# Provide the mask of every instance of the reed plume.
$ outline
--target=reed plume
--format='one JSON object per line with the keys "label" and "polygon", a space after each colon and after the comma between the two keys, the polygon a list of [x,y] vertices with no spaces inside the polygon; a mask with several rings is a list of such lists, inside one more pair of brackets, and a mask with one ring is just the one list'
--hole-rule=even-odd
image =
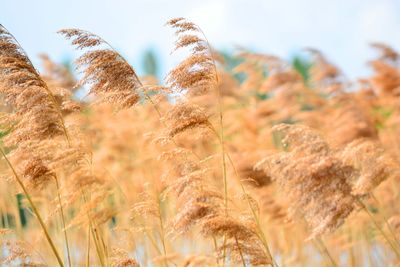
{"label": "reed plume", "polygon": [[112,249],[111,262],[111,266],[114,267],[138,267],[140,266],[134,259],[130,258],[127,252],[122,249],[118,248],[114,248]]}
{"label": "reed plume", "polygon": [[1,248],[9,255],[6,257],[0,257],[0,264],[7,266],[14,266],[18,263],[18,266],[31,267],[44,267],[48,265],[39,257],[34,252],[32,246],[22,241],[15,241],[7,240],[4,242],[0,242]]}
{"label": "reed plume", "polygon": [[187,91],[189,95],[199,95],[204,94],[216,86],[217,81],[215,64],[210,47],[201,30],[197,25],[183,18],[174,18],[165,23],[173,28],[177,37],[177,41],[175,43],[175,50],[186,48],[191,48],[191,54],[177,66],[167,74],[167,84],[177,92],[182,92]]}
{"label": "reed plume", "polygon": [[395,165],[379,146],[378,144],[369,140],[359,139],[349,144],[341,150],[332,150],[319,133],[305,126],[299,125],[281,125],[274,126],[273,130],[282,135],[282,142],[287,152],[283,152],[272,155],[259,162],[257,167],[262,169],[275,180],[290,197],[290,216],[302,215],[311,227],[312,231],[310,239],[326,232],[333,231],[343,224],[345,220],[355,208],[357,197],[370,193],[384,180],[388,178],[389,173],[394,173]]}
{"label": "reed plume", "polygon": [[332,94],[340,93],[344,90],[346,79],[344,75],[338,67],[334,65],[330,62],[328,60],[319,50],[311,48],[305,49],[313,55],[314,60],[311,71],[311,76],[312,80],[317,86],[321,90],[325,93]]}
{"label": "reed plume", "polygon": [[98,97],[100,102],[107,102],[115,104],[122,108],[128,108],[139,102],[139,89],[143,87],[135,71],[123,57],[117,52],[102,38],[90,32],[78,29],[63,29],[58,32],[67,39],[70,39],[72,44],[79,50],[86,50],[76,61],[77,68],[83,75],[76,87],[90,85],[90,93]]}
{"label": "reed plume", "polygon": [[62,134],[63,129],[57,109],[51,98],[51,93],[46,84],[40,76],[25,53],[11,34],[2,26],[0,26],[0,76],[1,80],[0,87],[1,93],[4,94],[6,103],[12,107],[13,113],[8,116],[6,121],[14,133],[5,139],[6,146],[15,146],[22,143],[27,143],[32,140],[39,140],[43,138],[50,138]]}
{"label": "reed plume", "polygon": [[330,152],[328,145],[317,132],[312,130],[307,127],[299,125],[288,125],[283,124],[274,126],[273,130],[279,132],[282,136],[282,142],[285,148],[290,150],[287,152],[281,152],[266,158],[258,164],[258,168],[262,168],[269,175],[280,185],[289,198],[290,204],[289,216],[295,216],[295,214],[299,214],[303,216],[312,229],[311,238],[328,231],[332,231],[341,225],[348,216],[354,210],[354,200],[350,193],[351,189],[350,185],[346,182],[347,177],[352,174],[352,167],[341,162],[340,159]]}
{"label": "reed plume", "polygon": [[372,48],[376,49],[380,54],[379,58],[377,59],[384,61],[386,60],[393,63],[396,63],[400,57],[399,53],[390,46],[384,43],[376,42],[370,44]]}

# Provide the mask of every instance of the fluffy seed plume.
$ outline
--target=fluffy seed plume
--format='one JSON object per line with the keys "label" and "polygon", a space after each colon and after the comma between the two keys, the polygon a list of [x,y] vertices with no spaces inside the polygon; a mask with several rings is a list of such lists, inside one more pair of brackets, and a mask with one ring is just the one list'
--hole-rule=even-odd
{"label": "fluffy seed plume", "polygon": [[328,231],[332,231],[341,225],[354,208],[354,201],[351,195],[351,187],[346,181],[348,177],[352,175],[353,168],[343,163],[335,155],[331,153],[327,144],[318,133],[305,126],[281,124],[274,127],[273,130],[283,136],[282,142],[289,151],[275,154],[266,158],[258,164],[258,167],[263,169],[266,173],[276,180],[288,197],[290,204],[289,215],[301,214],[312,229],[311,238]]}
{"label": "fluffy seed plume", "polygon": [[28,188],[31,187],[35,189],[42,189],[45,184],[53,179],[55,174],[46,166],[40,158],[34,156],[34,157],[31,158],[24,164],[22,174],[23,177],[28,184]]}
{"label": "fluffy seed plume", "polygon": [[[7,31],[3,26],[0,26],[0,92],[5,96],[5,101],[10,107],[10,112],[3,116],[1,122],[4,131],[9,132],[3,139],[5,145],[13,149],[8,156],[13,162],[17,170],[21,171],[22,177],[26,180],[28,187],[40,189],[52,178],[52,172],[48,166],[49,161],[44,159],[50,154],[49,149],[45,147],[45,140],[53,140],[57,137],[63,135],[68,139],[67,133],[62,115],[56,99],[46,83],[41,77],[34,67],[29,59],[12,34]],[[45,150],[47,154],[39,152]],[[57,141],[52,141],[54,146]]]}
{"label": "fluffy seed plume", "polygon": [[352,194],[356,196],[363,196],[368,194],[382,182],[390,176],[395,176],[399,174],[398,166],[389,155],[385,153],[384,149],[380,145],[378,141],[376,141],[364,138],[360,138],[350,143],[339,152],[341,159],[347,164],[352,165],[355,170],[355,175],[353,175],[354,180],[351,181],[353,189],[352,190]]}
{"label": "fluffy seed plume", "polygon": [[381,44],[374,44],[373,47],[378,49],[381,54],[379,58],[374,60],[369,63],[374,71],[375,73],[369,80],[375,91],[381,95],[392,95],[398,97],[400,94],[400,72],[398,68],[399,58],[398,53],[391,48],[385,45]]}
{"label": "fluffy seed plume", "polygon": [[265,251],[257,235],[254,225],[250,222],[236,218],[220,214],[214,216],[210,216],[205,219],[202,224],[202,231],[205,236],[226,237],[228,241],[219,247],[218,250],[219,257],[222,257],[225,249],[232,254],[231,257],[237,264],[244,263],[248,260],[252,266],[267,265],[273,263]]}
{"label": "fluffy seed plume", "polygon": [[129,257],[128,253],[124,250],[119,248],[113,248],[110,260],[111,260],[111,267],[139,267],[139,265],[133,258]]}
{"label": "fluffy seed plume", "polygon": [[313,82],[322,87],[322,90],[327,93],[337,93],[343,91],[343,84],[345,80],[343,74],[338,67],[335,66],[325,58],[325,57],[319,50],[311,48],[307,48],[306,51],[310,52],[314,59],[314,63],[311,69],[311,74]]}
{"label": "fluffy seed plume", "polygon": [[192,95],[197,95],[202,94],[216,85],[217,81],[217,77],[215,65],[212,54],[212,52],[200,28],[193,23],[183,18],[170,19],[166,24],[174,29],[177,37],[174,51],[183,48],[191,48],[191,53],[189,57],[182,61],[179,65],[169,72],[167,79],[167,83],[177,92],[187,91]]}
{"label": "fluffy seed plume", "polygon": [[181,234],[187,232],[192,226],[200,223],[208,216],[214,216],[222,208],[222,196],[219,192],[207,185],[205,177],[209,175],[208,170],[202,169],[196,164],[193,166],[189,166],[185,163],[185,168],[178,179],[170,186],[175,192],[178,200],[177,204],[179,211],[176,215],[172,227],[174,233]]}
{"label": "fluffy seed plume", "polygon": [[72,95],[76,88],[74,87],[76,83],[75,79],[70,70],[66,66],[53,62],[47,55],[43,54],[40,57],[42,61],[42,65],[44,70],[41,76],[48,86],[52,92],[61,110],[63,115],[71,114],[80,111],[82,104],[72,99]]}
{"label": "fluffy seed plume", "polygon": [[143,86],[138,77],[135,71],[125,59],[117,52],[104,40],[100,37],[90,32],[78,29],[63,29],[58,32],[63,35],[66,39],[71,39],[73,44],[78,50],[87,49],[87,51],[76,60],[77,68],[83,75],[77,86],[90,85],[90,93],[100,98],[100,102],[107,102],[115,104],[122,108],[128,108],[136,104],[139,100],[139,91]]}
{"label": "fluffy seed plume", "polygon": [[173,137],[182,132],[195,128],[205,127],[209,127],[208,117],[205,110],[195,104],[191,104],[187,102],[181,102],[181,103],[174,105],[171,109],[169,113],[165,115],[165,120],[169,123],[168,132],[168,136]]}
{"label": "fluffy seed plume", "polygon": [[366,109],[353,97],[347,94],[342,94],[332,99],[332,104],[333,108],[326,124],[328,136],[330,143],[336,146],[344,145],[352,141],[363,137],[372,139],[377,138],[377,131],[375,127],[374,122]]}
{"label": "fluffy seed plume", "polygon": [[26,243],[22,241],[16,241],[6,240],[4,243],[0,242],[2,250],[2,254],[0,257],[0,264],[7,266],[17,266],[14,264],[18,264],[18,266],[37,267],[43,267],[48,266],[38,259],[39,257],[32,252],[33,250],[31,246]]}
{"label": "fluffy seed plume", "polygon": [[19,45],[14,37],[0,24],[0,93],[4,94],[6,103],[12,108],[13,113],[7,117],[4,127],[12,126],[13,134],[8,136],[5,140],[6,145],[14,146],[30,140],[56,136],[62,132],[62,125],[55,104],[52,100],[51,93],[46,84],[42,79],[23,50]]}
{"label": "fluffy seed plume", "polygon": [[281,124],[273,127],[274,131],[282,135],[282,142],[288,151],[269,156],[257,164],[257,168],[263,169],[266,173],[276,180],[288,197],[290,204],[289,215],[301,214],[312,229],[311,238],[324,233],[332,231],[339,227],[354,209],[357,198],[367,195],[391,174],[397,173],[397,166],[390,157],[386,154],[377,142],[366,138],[360,138],[350,143],[340,150],[332,150],[319,133],[306,126]]}
{"label": "fluffy seed plume", "polygon": [[393,48],[388,45],[383,43],[376,42],[370,44],[372,48],[377,49],[380,54],[379,60],[387,60],[393,62],[397,62],[400,57],[399,53],[393,49]]}
{"label": "fluffy seed plume", "polygon": [[179,211],[176,215],[172,223],[171,233],[178,235],[188,232],[193,226],[200,226],[201,232],[205,237],[223,238],[227,238],[227,242],[220,245],[217,249],[218,257],[222,258],[223,251],[228,251],[231,255],[232,260],[236,263],[247,261],[254,266],[270,264],[271,260],[264,248],[256,232],[254,223],[225,214],[223,207],[223,196],[216,190],[209,185],[207,181],[207,176],[210,175],[209,171],[197,163],[193,162],[188,166],[189,162],[185,162],[185,167],[181,170],[180,176],[170,187],[175,193],[177,197],[177,208]]}

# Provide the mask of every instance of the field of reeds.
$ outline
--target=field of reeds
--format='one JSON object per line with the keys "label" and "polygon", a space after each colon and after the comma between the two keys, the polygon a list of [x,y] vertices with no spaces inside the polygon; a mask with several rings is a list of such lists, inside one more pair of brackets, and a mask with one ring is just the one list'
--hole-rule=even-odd
{"label": "field of reeds", "polygon": [[[275,56],[240,50],[234,55],[235,65],[229,64],[227,57],[212,48],[212,43],[198,25],[178,17],[165,23],[176,39],[175,48],[187,56],[159,82],[155,76],[138,77],[134,67],[113,48],[111,41],[81,29],[61,29],[58,33],[80,53],[72,70],[42,55],[43,69],[40,74],[24,50],[10,31],[0,25],[0,139],[0,266],[158,266],[162,267],[205,266],[372,266],[400,266],[400,55],[386,44],[372,43],[377,56],[368,63],[374,74],[351,81],[318,50],[308,48],[309,62],[287,62]],[[76,90],[86,90],[87,94],[79,99]]]}

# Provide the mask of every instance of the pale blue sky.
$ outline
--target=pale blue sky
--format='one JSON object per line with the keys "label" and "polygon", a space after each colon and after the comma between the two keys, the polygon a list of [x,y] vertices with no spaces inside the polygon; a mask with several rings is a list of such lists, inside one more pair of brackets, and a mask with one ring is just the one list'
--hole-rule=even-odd
{"label": "pale blue sky", "polygon": [[287,58],[303,47],[315,47],[325,52],[329,59],[342,68],[348,76],[353,78],[369,74],[369,69],[364,63],[375,55],[367,44],[372,41],[382,41],[400,49],[400,0],[282,0],[278,1],[268,0],[204,0],[198,1],[184,0],[180,1],[146,0],[139,1],[107,0],[71,0],[67,1],[45,0],[0,0],[0,22],[14,34],[36,64],[38,61],[36,55],[46,51],[53,59],[60,60],[73,55],[72,47],[55,32],[61,28],[75,27],[95,32],[110,42],[135,65],[139,65],[141,53],[149,46],[156,48],[163,63],[163,73],[178,60],[169,54],[173,41],[172,32],[162,25],[170,18],[182,16],[193,20],[203,28],[213,46],[219,49],[232,49],[236,46],[248,47],[264,53],[270,53]]}

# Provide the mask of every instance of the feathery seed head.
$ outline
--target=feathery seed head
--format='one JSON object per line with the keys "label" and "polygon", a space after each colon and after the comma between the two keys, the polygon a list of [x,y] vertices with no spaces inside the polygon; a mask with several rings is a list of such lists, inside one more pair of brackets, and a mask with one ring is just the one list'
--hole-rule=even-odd
{"label": "feathery seed head", "polygon": [[[90,85],[90,93],[95,95],[100,98],[99,102],[109,102],[117,105],[121,108],[128,108],[136,104],[139,100],[139,90],[143,87],[135,71],[123,57],[110,46],[103,39],[96,35],[89,32],[77,29],[65,29],[58,32],[68,39],[72,39],[72,44],[79,49],[89,49],[76,60],[77,67],[83,74],[83,78],[79,81],[78,86]],[[102,48],[101,45],[105,45],[109,48]]]}

